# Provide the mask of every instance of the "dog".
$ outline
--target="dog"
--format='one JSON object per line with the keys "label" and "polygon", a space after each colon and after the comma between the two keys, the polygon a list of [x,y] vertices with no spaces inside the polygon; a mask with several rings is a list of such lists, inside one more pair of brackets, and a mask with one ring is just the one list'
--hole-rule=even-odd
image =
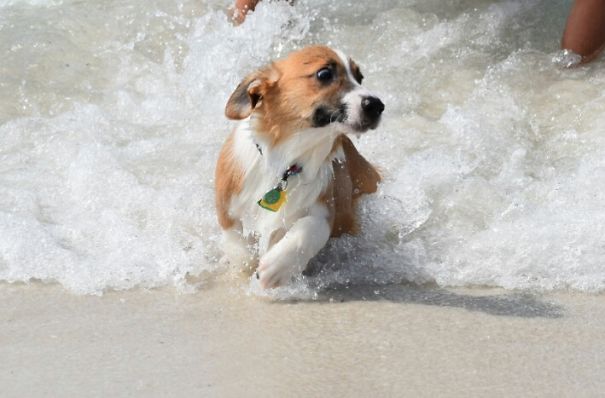
{"label": "dog", "polygon": [[311,259],[324,247],[330,237],[336,237],[344,233],[355,234],[358,229],[355,213],[356,200],[363,194],[375,192],[381,179],[379,172],[358,152],[347,134],[361,134],[378,126],[385,106],[380,99],[361,86],[363,75],[355,62],[340,51],[323,46],[311,46],[295,52],[250,74],[241,81],[229,98],[225,110],[226,118],[240,121],[221,148],[215,172],[215,197],[218,220],[223,232],[221,245],[227,262],[256,269],[256,276],[265,290],[287,284],[293,275],[302,273]]}

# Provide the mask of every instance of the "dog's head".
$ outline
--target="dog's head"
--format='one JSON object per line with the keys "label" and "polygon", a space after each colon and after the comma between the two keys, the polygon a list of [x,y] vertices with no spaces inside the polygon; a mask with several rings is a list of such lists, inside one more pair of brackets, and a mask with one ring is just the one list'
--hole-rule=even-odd
{"label": "dog's head", "polygon": [[287,58],[275,62],[247,76],[237,87],[229,99],[224,112],[229,119],[244,119],[252,115],[258,124],[258,131],[272,135],[273,143],[301,130],[335,125],[345,132],[361,133],[377,127],[384,107],[380,99],[361,86],[363,75],[353,60],[342,53],[323,46],[312,46],[290,54]]}

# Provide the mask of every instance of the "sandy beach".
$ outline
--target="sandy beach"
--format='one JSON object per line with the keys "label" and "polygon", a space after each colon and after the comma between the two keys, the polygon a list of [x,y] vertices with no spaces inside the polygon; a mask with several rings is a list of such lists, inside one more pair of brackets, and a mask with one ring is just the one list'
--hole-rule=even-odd
{"label": "sandy beach", "polygon": [[451,396],[598,397],[605,391],[605,297],[565,293],[541,295],[495,290],[422,288],[410,286],[370,287],[327,292],[314,301],[277,302],[250,296],[226,281],[193,294],[181,294],[171,289],[116,292],[98,296],[75,296],[57,286],[37,285],[0,285],[0,342],[0,383],[3,397],[163,397],[170,396],[193,397],[386,397]]}

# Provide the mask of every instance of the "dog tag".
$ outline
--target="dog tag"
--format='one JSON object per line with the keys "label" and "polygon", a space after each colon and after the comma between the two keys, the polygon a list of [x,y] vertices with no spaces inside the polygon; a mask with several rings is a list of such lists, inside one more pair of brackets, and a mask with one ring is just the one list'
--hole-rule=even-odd
{"label": "dog tag", "polygon": [[259,206],[265,209],[270,211],[277,212],[286,201],[286,191],[279,186],[264,194],[263,198],[257,202]]}

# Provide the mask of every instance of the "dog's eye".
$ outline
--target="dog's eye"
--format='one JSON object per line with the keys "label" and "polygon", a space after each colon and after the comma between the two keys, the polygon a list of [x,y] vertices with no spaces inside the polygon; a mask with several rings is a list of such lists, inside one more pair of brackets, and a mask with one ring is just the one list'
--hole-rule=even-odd
{"label": "dog's eye", "polygon": [[316,74],[318,80],[323,83],[328,83],[333,80],[334,75],[333,71],[329,68],[326,67],[319,70]]}

